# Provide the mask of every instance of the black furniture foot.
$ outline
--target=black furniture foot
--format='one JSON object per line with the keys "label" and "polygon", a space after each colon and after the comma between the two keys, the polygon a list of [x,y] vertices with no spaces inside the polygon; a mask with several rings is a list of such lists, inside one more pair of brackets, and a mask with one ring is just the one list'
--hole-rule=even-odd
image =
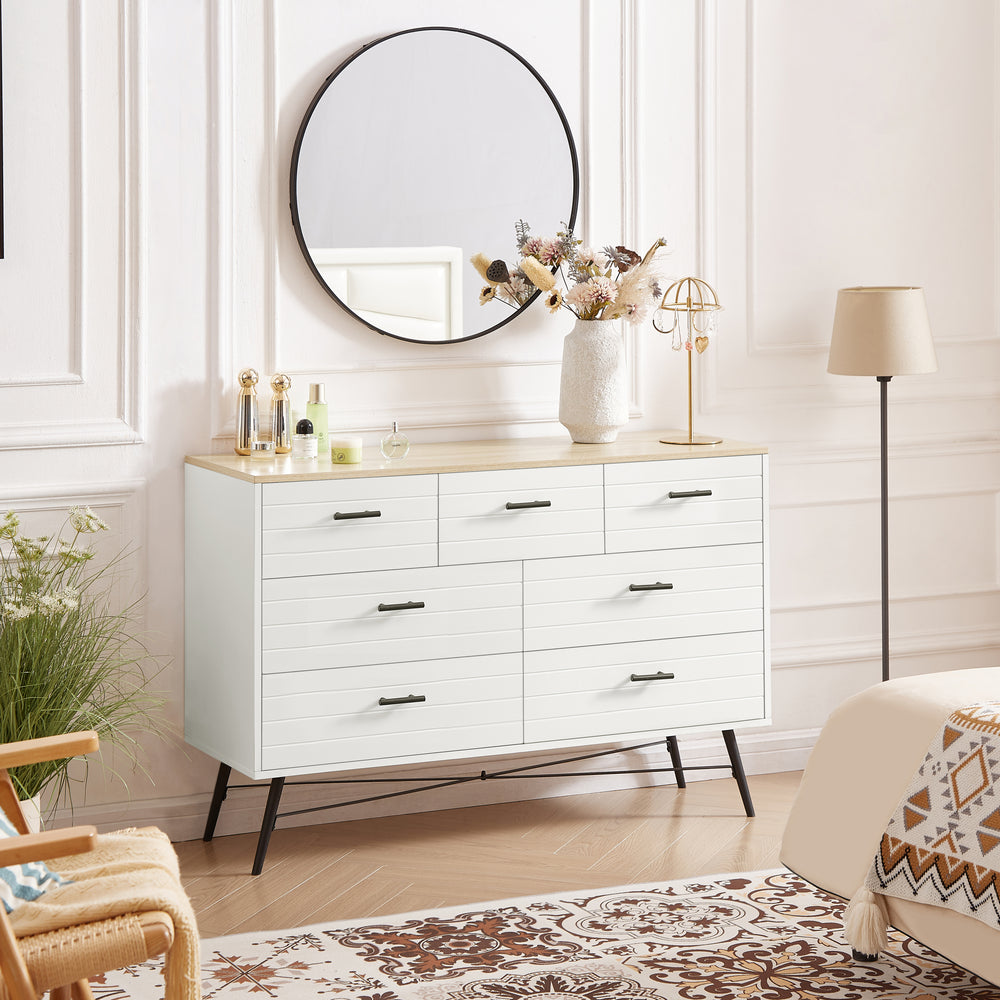
{"label": "black furniture foot", "polygon": [[208,842],[213,838],[222,803],[227,796],[228,783],[231,772],[231,767],[225,763],[220,763],[211,803],[206,822],[205,830],[203,836],[203,841]]}
{"label": "black furniture foot", "polygon": [[285,779],[284,777],[271,778],[268,796],[263,818],[254,862],[251,875],[259,875],[262,870],[271,835],[274,829]]}
{"label": "black furniture foot", "polygon": [[723,737],[732,767],[732,776],[736,780],[747,817],[754,817],[755,813],[735,734],[734,730],[723,730]]}
{"label": "black furniture foot", "polygon": [[677,740],[675,736],[668,736],[666,742],[671,761],[672,766],[675,770],[676,785],[680,789],[686,788],[686,780],[683,771],[683,767],[678,745]]}
{"label": "black furniture foot", "polygon": [[874,954],[866,954],[852,948],[852,958],[858,962],[873,962],[878,960],[878,953]]}

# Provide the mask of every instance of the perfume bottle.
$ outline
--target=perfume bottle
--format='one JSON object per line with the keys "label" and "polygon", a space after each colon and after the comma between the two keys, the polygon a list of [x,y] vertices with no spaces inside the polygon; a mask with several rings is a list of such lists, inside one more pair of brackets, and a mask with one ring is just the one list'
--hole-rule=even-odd
{"label": "perfume bottle", "polygon": [[280,373],[274,375],[271,380],[271,386],[273,391],[270,407],[270,419],[271,439],[274,445],[275,454],[288,454],[291,450],[291,416],[290,401],[287,393],[292,384],[289,376]]}
{"label": "perfume bottle", "polygon": [[235,450],[237,454],[247,456],[251,454],[251,443],[258,438],[258,408],[255,386],[258,380],[258,373],[252,367],[239,371],[238,378],[241,387],[237,402]]}
{"label": "perfume bottle", "polygon": [[325,385],[321,383],[311,383],[309,389],[309,396],[306,408],[306,416],[312,422],[317,441],[317,449],[319,454],[325,455],[329,454],[328,417],[328,409],[325,397]]}
{"label": "perfume bottle", "polygon": [[308,460],[318,458],[318,445],[312,422],[306,418],[302,418],[296,425],[296,432],[292,438],[292,460]]}
{"label": "perfume bottle", "polygon": [[381,453],[386,459],[395,460],[404,458],[408,452],[410,447],[409,440],[405,435],[399,431],[397,422],[393,421],[391,431],[383,437],[380,446]]}

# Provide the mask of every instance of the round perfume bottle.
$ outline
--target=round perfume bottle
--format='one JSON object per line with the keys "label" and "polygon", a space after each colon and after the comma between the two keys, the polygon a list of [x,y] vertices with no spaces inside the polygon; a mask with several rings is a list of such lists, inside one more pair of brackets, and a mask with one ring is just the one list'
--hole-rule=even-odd
{"label": "round perfume bottle", "polygon": [[408,437],[398,430],[397,422],[393,420],[392,430],[382,438],[380,446],[381,453],[386,459],[395,460],[404,458],[409,450],[410,445]]}

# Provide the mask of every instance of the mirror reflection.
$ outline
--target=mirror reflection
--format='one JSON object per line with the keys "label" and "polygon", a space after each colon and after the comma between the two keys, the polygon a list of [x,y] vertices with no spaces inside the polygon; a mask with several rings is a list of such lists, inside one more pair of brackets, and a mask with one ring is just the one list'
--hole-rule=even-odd
{"label": "mirror reflection", "polygon": [[336,301],[373,330],[405,340],[432,343],[457,342],[489,333],[515,316],[478,306],[482,280],[468,258],[484,248],[509,246],[517,219],[528,218],[538,232],[550,231],[575,222],[579,182],[577,155],[568,123],[554,95],[534,69],[504,44],[464,29],[420,28],[388,36],[363,47],[329,76],[307,110],[295,143],[290,177],[292,217],[300,247],[315,276]]}

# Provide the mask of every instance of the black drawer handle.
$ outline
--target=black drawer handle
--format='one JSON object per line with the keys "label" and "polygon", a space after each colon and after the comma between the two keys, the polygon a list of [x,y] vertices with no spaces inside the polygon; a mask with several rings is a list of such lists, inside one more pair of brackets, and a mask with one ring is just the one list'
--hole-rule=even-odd
{"label": "black drawer handle", "polygon": [[422,695],[411,695],[391,698],[385,697],[380,697],[378,704],[381,706],[388,706],[415,703],[421,703],[426,701],[426,697]]}
{"label": "black drawer handle", "polygon": [[673,590],[673,583],[666,583],[657,582],[652,584],[629,584],[629,590],[633,592],[646,591]]}
{"label": "black drawer handle", "polygon": [[358,519],[363,518],[376,518],[381,516],[381,511],[376,510],[374,511],[364,510],[366,511],[346,512],[337,511],[334,515],[334,520]]}
{"label": "black drawer handle", "polygon": [[629,679],[633,682],[663,680],[674,679],[675,674],[659,671],[654,674],[631,674]]}
{"label": "black drawer handle", "polygon": [[410,601],[408,602],[392,604],[379,603],[377,610],[380,612],[416,609],[420,609],[425,607],[425,601]]}
{"label": "black drawer handle", "polygon": [[512,510],[549,507],[553,504],[548,500],[536,500],[527,502],[514,502],[508,501],[505,506],[507,510]]}
{"label": "black drawer handle", "polygon": [[672,491],[668,492],[668,498],[673,499],[712,496],[712,489],[694,489],[696,490],[676,491]]}

